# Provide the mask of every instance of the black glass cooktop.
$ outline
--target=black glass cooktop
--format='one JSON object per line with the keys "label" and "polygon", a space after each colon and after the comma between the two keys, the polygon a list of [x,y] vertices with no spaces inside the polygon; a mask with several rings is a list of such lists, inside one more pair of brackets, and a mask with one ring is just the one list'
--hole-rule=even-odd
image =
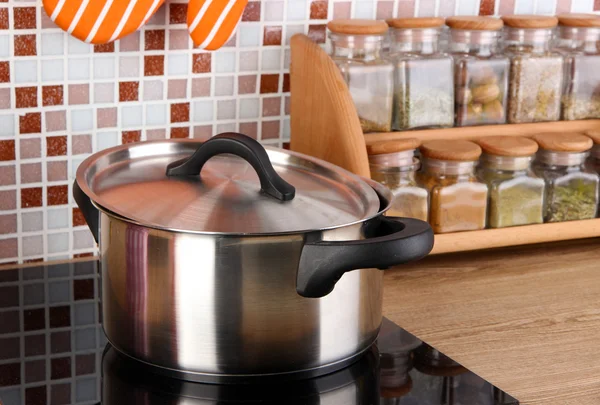
{"label": "black glass cooktop", "polygon": [[97,261],[0,271],[0,405],[123,404],[223,404],[228,403],[365,405],[389,404],[406,405],[517,405],[516,400],[388,320],[384,320],[378,343],[354,364],[340,371],[315,379],[274,383],[267,380],[251,384],[221,385],[193,383],[154,374],[151,368],[123,356],[108,345],[101,328],[102,316],[99,303]]}

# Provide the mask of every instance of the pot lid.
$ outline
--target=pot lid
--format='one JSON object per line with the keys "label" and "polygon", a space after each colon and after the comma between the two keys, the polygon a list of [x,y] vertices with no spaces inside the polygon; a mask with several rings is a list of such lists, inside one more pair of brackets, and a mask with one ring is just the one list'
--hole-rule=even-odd
{"label": "pot lid", "polygon": [[379,196],[365,180],[332,164],[301,154],[274,148],[265,148],[252,138],[239,134],[228,133],[215,136],[205,143],[193,140],[153,141],[122,145],[94,154],[82,162],[77,171],[77,181],[80,187],[99,208],[145,226],[183,232],[241,234],[269,234],[292,233],[339,227],[364,220],[378,214],[380,206]]}

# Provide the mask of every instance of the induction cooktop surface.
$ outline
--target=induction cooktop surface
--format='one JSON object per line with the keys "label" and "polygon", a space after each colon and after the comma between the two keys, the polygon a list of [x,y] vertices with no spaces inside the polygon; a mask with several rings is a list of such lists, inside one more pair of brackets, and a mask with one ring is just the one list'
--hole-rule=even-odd
{"label": "induction cooktop surface", "polygon": [[378,404],[425,405],[516,405],[518,401],[385,318],[377,343],[355,363],[341,370],[318,378],[287,381],[256,380],[224,385],[190,382],[157,374],[153,368],[124,356],[109,345],[103,333],[100,302],[98,265],[96,261],[80,262],[0,271],[0,405],[121,404],[299,404],[374,405]]}

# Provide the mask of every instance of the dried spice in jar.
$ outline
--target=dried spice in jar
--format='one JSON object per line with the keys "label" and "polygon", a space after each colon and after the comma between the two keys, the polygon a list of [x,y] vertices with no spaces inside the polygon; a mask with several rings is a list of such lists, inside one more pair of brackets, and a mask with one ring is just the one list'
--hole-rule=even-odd
{"label": "dried spice in jar", "polygon": [[570,120],[600,118],[600,75],[598,75],[598,66],[600,66],[600,51],[597,46],[600,41],[600,16],[592,14],[562,14],[558,16],[559,21],[558,38],[556,50],[562,54],[565,60],[565,80],[562,101],[562,120]]}
{"label": "dried spice in jar", "polygon": [[420,219],[426,221],[428,220],[428,191],[417,183],[415,175],[420,165],[419,161],[415,156],[415,150],[420,144],[419,140],[412,138],[376,143],[367,146],[372,179],[379,182],[389,188],[394,196],[390,208],[386,213],[387,215]]}
{"label": "dried spice in jar", "polygon": [[478,180],[475,174],[475,169],[478,159],[481,154],[481,148],[473,142],[458,140],[427,141],[420,148],[423,165],[423,171],[419,173],[418,179],[428,190],[430,194],[430,210],[429,221],[435,233],[444,233],[484,229],[486,224],[488,189],[486,185]]}
{"label": "dried spice in jar", "polygon": [[573,133],[565,133],[555,134],[537,134],[534,138],[540,146],[533,167],[536,174],[544,179],[546,184],[544,222],[556,222],[589,219],[596,217],[598,205],[599,176],[584,166],[586,159],[593,144],[592,140],[585,135]]}
{"label": "dried spice in jar", "polygon": [[593,140],[594,144],[591,151],[586,163],[586,167],[590,170],[600,175],[600,130],[594,130],[588,131],[585,134]]}
{"label": "dried spice in jar", "polygon": [[508,123],[523,123],[549,121],[555,121],[560,119],[563,82],[563,57],[550,49],[553,30],[557,23],[556,17],[519,15],[502,16],[505,25],[504,52],[509,58],[511,62],[509,82],[508,107]]}
{"label": "dried spice in jar", "polygon": [[506,101],[508,85],[509,65],[509,59],[499,52],[498,41],[503,24],[501,19],[489,17],[465,16],[449,17],[445,22],[450,28],[450,51],[454,61],[456,126],[462,126],[506,123]]}
{"label": "dried spice in jar", "polygon": [[488,185],[489,192],[488,209],[488,227],[497,228],[542,223],[544,211],[544,180],[536,176],[530,169],[531,162],[538,148],[537,143],[533,140],[521,137],[505,136],[495,136],[481,139],[478,143],[484,152],[480,160],[480,164],[477,170],[478,177]]}
{"label": "dried spice in jar", "polygon": [[454,117],[454,99],[452,58],[439,50],[439,40],[444,20],[440,18],[402,18],[387,20],[388,24],[392,27],[391,37],[393,42],[388,57],[394,64],[394,95],[393,126],[394,130],[401,130],[431,127],[449,127],[453,125]]}
{"label": "dried spice in jar", "polygon": [[331,57],[340,70],[347,85],[358,114],[363,132],[387,132],[391,130],[393,92],[393,65],[382,57],[382,47],[388,27],[384,21],[360,20],[333,20],[328,23],[332,48]]}

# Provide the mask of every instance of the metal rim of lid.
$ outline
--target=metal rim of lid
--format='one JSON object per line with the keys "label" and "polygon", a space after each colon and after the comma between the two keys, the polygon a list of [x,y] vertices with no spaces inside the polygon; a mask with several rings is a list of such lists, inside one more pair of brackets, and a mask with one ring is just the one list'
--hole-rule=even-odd
{"label": "metal rim of lid", "polygon": [[132,144],[120,145],[100,151],[90,156],[79,165],[76,175],[76,181],[81,189],[90,199],[93,205],[102,212],[117,219],[143,227],[169,232],[206,235],[214,235],[238,237],[243,236],[271,236],[301,234],[309,232],[329,230],[359,224],[374,218],[387,210],[392,197],[388,189],[369,179],[363,178],[325,161],[296,152],[268,147],[264,148],[270,153],[283,153],[306,161],[313,165],[319,166],[331,172],[346,175],[360,185],[362,190],[377,197],[376,205],[367,209],[369,213],[363,217],[349,222],[316,228],[301,229],[285,231],[265,232],[230,232],[195,230],[179,228],[174,228],[153,223],[147,223],[143,219],[128,215],[110,204],[101,204],[101,198],[89,185],[89,172],[94,162],[111,154],[125,151],[139,146],[156,144],[157,145],[173,143],[199,146],[202,142],[191,139],[177,139],[173,140],[145,141]]}

